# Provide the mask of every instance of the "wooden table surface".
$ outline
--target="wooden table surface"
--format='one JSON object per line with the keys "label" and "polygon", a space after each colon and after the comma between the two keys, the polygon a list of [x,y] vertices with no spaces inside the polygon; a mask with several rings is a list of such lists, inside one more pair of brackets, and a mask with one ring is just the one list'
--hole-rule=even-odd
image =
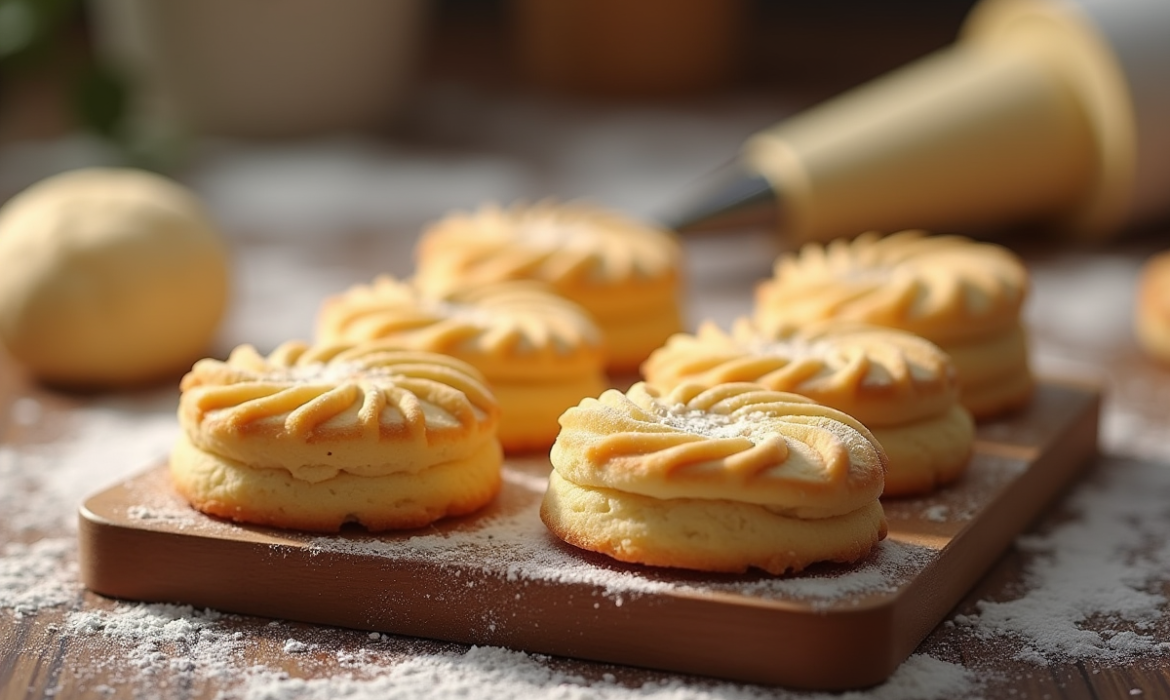
{"label": "wooden table surface", "polygon": [[[136,607],[89,593],[77,582],[74,513],[78,498],[165,457],[167,428],[177,400],[175,384],[115,394],[77,395],[38,386],[7,358],[0,360],[0,490],[0,552],[0,631],[0,697],[269,697],[393,696],[389,685],[363,685],[362,663],[384,669],[439,655],[471,673],[486,661],[459,645],[293,623],[181,610],[167,613],[209,637],[233,640],[231,662],[208,666],[213,654],[197,649],[197,634],[146,649],[132,635],[77,631],[76,619],[89,612],[131,617]],[[415,233],[421,223],[451,206],[465,206],[481,196],[589,195],[620,208],[663,195],[686,179],[678,172],[706,161],[759,126],[777,105],[747,99],[693,114],[598,109],[591,120],[565,116],[554,107],[513,104],[509,109],[561,115],[559,131],[541,137],[574,144],[572,154],[533,148],[514,162],[475,142],[459,154],[425,150],[382,152],[371,167],[365,143],[332,143],[287,151],[215,145],[181,176],[206,197],[227,228],[235,262],[236,299],[216,346],[216,354],[245,341],[267,349],[284,339],[309,335],[316,305],[325,295],[383,272],[407,275]],[[1130,332],[1134,285],[1140,264],[1153,252],[1170,246],[1170,224],[1091,249],[1023,234],[1011,240],[1031,268],[1035,285],[1026,311],[1034,362],[1039,372],[1093,379],[1106,387],[1101,454],[1081,484],[1031,531],[1042,536],[1085,520],[1078,495],[1131,487],[1152,497],[1170,494],[1170,446],[1165,437],[1170,414],[1170,372],[1140,354]],[[987,602],[1011,601],[1037,589],[1061,553],[1025,546],[1010,549],[945,622],[922,643],[916,658],[942,661],[966,679],[958,696],[1053,698],[1170,697],[1170,661],[1165,648],[1110,655],[1071,651],[1062,658],[1029,656],[1018,638],[984,634],[964,621],[985,611]],[[724,323],[749,308],[752,288],[781,247],[768,231],[748,231],[686,239],[688,274],[686,297],[690,323],[711,317]],[[532,696],[569,697],[654,697],[805,697],[798,693],[570,660],[533,657],[522,660],[541,680],[525,688]],[[362,172],[406,191],[386,210],[345,198],[343,187],[318,201],[297,201],[297,191],[267,192],[262,184],[283,168],[302,173],[340,172],[350,188],[360,184]],[[681,165],[660,153],[658,165],[635,167],[664,118],[673,138],[688,138],[715,123],[723,126],[699,154]],[[1126,621],[1126,611],[1098,611],[1068,624],[1115,638],[1125,630],[1170,641],[1170,617],[1155,613],[1152,622]],[[1164,605],[1170,582],[1166,551],[1150,541],[1152,580],[1129,582]],[[871,697],[957,697],[951,689],[902,679]],[[19,590],[17,562],[47,562],[44,596]],[[517,687],[485,672],[469,698]],[[1170,524],[1170,498],[1161,515],[1147,508],[1146,528]],[[675,179],[628,192],[626,186],[664,174]],[[79,468],[77,449],[94,449],[92,469]],[[278,198],[274,207],[251,207],[246,196]],[[445,184],[464,191],[447,190],[424,202],[429,188]],[[272,685],[248,685],[259,668]],[[309,652],[288,645],[289,639],[306,640]],[[246,181],[256,189],[241,195],[237,186]],[[434,99],[475,99],[466,95],[445,94]],[[1078,561],[1108,561],[1107,552]],[[578,694],[567,694],[565,683],[580,685]],[[457,180],[470,169],[479,179]],[[1092,575],[1072,567],[1068,576]],[[163,613],[143,605],[143,615]],[[523,138],[494,132],[492,138]]]}

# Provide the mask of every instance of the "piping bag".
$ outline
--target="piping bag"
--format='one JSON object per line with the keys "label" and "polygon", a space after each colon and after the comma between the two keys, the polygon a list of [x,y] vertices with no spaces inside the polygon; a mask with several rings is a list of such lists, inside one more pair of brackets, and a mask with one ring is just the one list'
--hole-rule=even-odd
{"label": "piping bag", "polygon": [[1101,239],[1129,225],[1170,213],[1170,0],[985,0],[972,9],[955,44],[792,117],[748,139],[737,161],[709,179],[705,195],[670,220],[679,231],[725,227],[772,218],[789,242],[856,236],[863,231],[920,228],[943,232],[968,232],[1023,223],[1044,223],[1074,238]]}

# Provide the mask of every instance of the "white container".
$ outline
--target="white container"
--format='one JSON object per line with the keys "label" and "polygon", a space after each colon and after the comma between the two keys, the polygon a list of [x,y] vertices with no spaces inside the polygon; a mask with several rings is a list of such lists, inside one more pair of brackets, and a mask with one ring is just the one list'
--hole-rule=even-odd
{"label": "white container", "polygon": [[97,49],[129,76],[138,111],[146,110],[152,119],[172,119],[197,133],[242,136],[287,137],[334,131],[370,130],[385,127],[402,103],[413,73],[424,26],[426,0],[90,0]]}

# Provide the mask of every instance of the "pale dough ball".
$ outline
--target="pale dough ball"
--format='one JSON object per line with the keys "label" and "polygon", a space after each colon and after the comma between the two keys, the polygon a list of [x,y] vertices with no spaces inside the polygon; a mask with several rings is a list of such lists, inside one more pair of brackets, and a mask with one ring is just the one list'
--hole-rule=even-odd
{"label": "pale dough ball", "polygon": [[161,176],[133,169],[84,169],[48,178],[17,195],[0,209],[0,343],[36,376],[49,383],[83,387],[108,387],[145,382],[183,371],[205,352],[224,313],[228,297],[227,249],[196,197],[185,188]]}

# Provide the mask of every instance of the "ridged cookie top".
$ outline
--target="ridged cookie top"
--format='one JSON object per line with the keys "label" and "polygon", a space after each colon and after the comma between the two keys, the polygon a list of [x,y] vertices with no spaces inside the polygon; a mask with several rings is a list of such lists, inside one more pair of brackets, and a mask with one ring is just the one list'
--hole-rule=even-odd
{"label": "ridged cookie top", "polygon": [[685,383],[666,393],[639,382],[626,393],[610,389],[596,399],[588,398],[561,416],[562,429],[551,451],[551,463],[561,476],[579,485],[606,488],[658,498],[718,499],[762,505],[788,517],[817,518],[849,513],[878,499],[884,484],[885,454],[868,430],[853,418],[798,395],[773,391],[752,383],[725,384],[710,388]]}
{"label": "ridged cookie top", "polygon": [[601,209],[581,204],[544,202],[529,206],[485,206],[471,214],[459,213],[448,216],[425,231],[416,250],[419,284],[430,292],[509,279],[534,279],[549,283],[561,294],[580,286],[595,287],[624,282],[675,277],[682,254],[672,234]]}
{"label": "ridged cookie top", "polygon": [[426,295],[415,286],[383,275],[369,285],[360,285],[326,301],[318,317],[318,338],[324,342],[381,340],[408,348],[437,352],[457,357],[480,369],[491,380],[536,380],[601,372],[605,353],[599,329],[583,309],[536,283],[518,282],[497,283],[436,296]]}
{"label": "ridged cookie top", "polygon": [[949,356],[932,343],[916,335],[897,330],[846,322],[825,322],[767,333],[747,319],[739,319],[728,334],[709,321],[701,325],[695,335],[679,334],[672,337],[641,366],[645,380],[665,391],[687,381],[709,386],[732,382],[756,382],[772,390],[796,393],[845,412],[870,427],[899,425],[944,413],[958,400],[958,380]]}
{"label": "ridged cookie top", "polygon": [[210,359],[199,360],[181,382],[179,421],[193,444],[209,453],[253,467],[286,469],[299,479],[317,483],[343,472],[364,476],[378,476],[396,472],[412,472],[472,454],[494,440],[499,408],[476,369],[456,359],[433,353],[397,350],[376,344],[310,346],[290,341],[265,358],[246,344],[235,349],[226,362]]}
{"label": "ridged cookie top", "polygon": [[1008,329],[1016,322],[1029,285],[1027,272],[1019,258],[1003,247],[954,236],[929,236],[920,231],[906,231],[884,237],[869,232],[852,241],[838,240],[825,245],[807,244],[798,253],[785,255],[777,260],[772,278],[758,286],[756,316],[768,325],[799,325],[830,318],[858,321],[907,330],[939,343],[958,341]]}

